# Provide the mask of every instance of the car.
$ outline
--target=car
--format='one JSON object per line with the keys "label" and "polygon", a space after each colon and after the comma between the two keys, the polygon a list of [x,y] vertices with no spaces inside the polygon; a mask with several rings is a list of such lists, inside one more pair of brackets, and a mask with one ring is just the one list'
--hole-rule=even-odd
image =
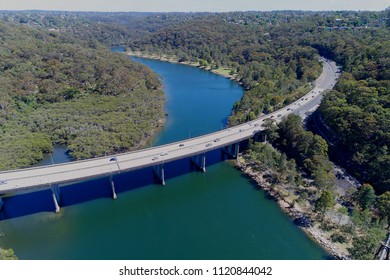
{"label": "car", "polygon": [[113,158],[110,158],[109,162],[110,160],[110,162],[113,161],[117,161],[117,158],[115,157],[111,157]]}
{"label": "car", "polygon": [[257,123],[253,126],[258,127],[260,125]]}
{"label": "car", "polygon": [[291,109],[292,108],[287,108],[287,111],[290,111]]}
{"label": "car", "polygon": [[274,118],[274,115],[273,115],[269,118]]}
{"label": "car", "polygon": [[220,140],[220,138],[217,138],[213,141],[215,142],[219,142]]}
{"label": "car", "polygon": [[6,184],[8,182],[5,180],[0,180],[0,186],[2,184]]}
{"label": "car", "polygon": [[168,153],[167,152],[163,152],[159,155],[164,156],[168,155]]}
{"label": "car", "polygon": [[154,161],[158,159],[158,158],[159,157],[155,156],[151,159]]}
{"label": "car", "polygon": [[194,145],[190,147],[190,149],[194,149],[196,147]]}
{"label": "car", "polygon": [[282,115],[283,114],[278,114],[277,117],[281,117]]}
{"label": "car", "polygon": [[183,147],[185,145],[182,143],[178,145],[180,146],[178,147]]}
{"label": "car", "polygon": [[210,143],[206,144],[206,147],[211,147],[212,145],[213,144]]}

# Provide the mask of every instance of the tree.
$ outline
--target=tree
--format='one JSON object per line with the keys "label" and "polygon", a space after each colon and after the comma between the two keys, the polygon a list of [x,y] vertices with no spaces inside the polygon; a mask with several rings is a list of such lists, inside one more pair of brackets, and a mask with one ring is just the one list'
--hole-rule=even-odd
{"label": "tree", "polygon": [[313,138],[310,151],[312,154],[312,156],[317,155],[323,156],[326,157],[328,156],[328,145],[326,141],[320,136],[318,135],[314,135]]}
{"label": "tree", "polygon": [[0,248],[0,260],[16,260],[18,259],[15,255],[13,250],[11,249],[6,249],[8,250]]}
{"label": "tree", "polygon": [[315,203],[315,211],[318,212],[323,213],[327,210],[331,208],[335,205],[334,197],[331,191],[326,190],[324,191],[323,191],[320,197]]}
{"label": "tree", "polygon": [[376,197],[375,192],[373,188],[370,184],[363,184],[358,190],[355,195],[356,196],[356,200],[359,204],[362,209],[365,210],[371,207],[375,201]]}
{"label": "tree", "polygon": [[352,243],[353,247],[348,249],[350,254],[353,259],[364,260],[372,260],[374,257],[376,252],[379,247],[385,236],[385,235],[382,229],[374,227],[370,229],[366,235],[360,236],[355,237]]}
{"label": "tree", "polygon": [[343,216],[348,215],[348,209],[344,206],[340,207],[337,211],[337,215],[338,213],[339,219],[338,223],[340,226],[341,221],[343,217]]}
{"label": "tree", "polygon": [[264,133],[265,141],[269,141],[272,142],[279,137],[277,130],[278,128],[273,119],[265,119],[263,125],[262,123],[262,127],[266,130],[262,133]]}
{"label": "tree", "polygon": [[335,182],[333,173],[324,171],[325,170],[319,169],[312,174],[312,176],[314,180],[314,184],[321,190],[329,189],[333,189],[335,185]]}
{"label": "tree", "polygon": [[381,219],[383,219],[387,218],[388,225],[390,225],[390,191],[388,191],[378,197],[376,201],[376,207],[378,210]]}
{"label": "tree", "polygon": [[353,223],[361,228],[366,229],[370,227],[372,220],[373,213],[368,209],[362,211],[357,208],[353,209],[352,218]]}

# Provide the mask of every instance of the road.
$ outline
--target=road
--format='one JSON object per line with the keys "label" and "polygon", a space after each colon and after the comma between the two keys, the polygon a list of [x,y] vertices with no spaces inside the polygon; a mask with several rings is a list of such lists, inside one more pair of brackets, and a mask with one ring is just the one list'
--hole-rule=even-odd
{"label": "road", "polygon": [[315,81],[315,86],[310,92],[295,102],[281,109],[252,121],[247,123],[202,136],[174,143],[117,155],[67,163],[40,167],[22,169],[0,172],[0,194],[12,193],[37,188],[46,188],[55,185],[67,183],[97,177],[106,176],[125,171],[129,171],[151,166],[153,166],[203,153],[251,138],[255,134],[259,131],[264,129],[262,126],[265,119],[273,119],[277,123],[289,114],[294,113],[304,117],[310,112],[314,111],[320,104],[324,91],[332,89],[336,82],[339,76],[338,69],[335,63],[321,58],[323,62],[323,71],[319,78]]}

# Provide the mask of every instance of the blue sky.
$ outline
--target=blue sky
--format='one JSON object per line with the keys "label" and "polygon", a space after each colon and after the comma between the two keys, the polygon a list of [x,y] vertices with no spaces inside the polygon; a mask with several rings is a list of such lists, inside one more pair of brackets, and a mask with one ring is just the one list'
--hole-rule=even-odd
{"label": "blue sky", "polygon": [[261,11],[278,10],[374,10],[383,10],[390,5],[390,0],[0,0],[0,10],[18,10],[33,9],[46,10],[109,11],[140,11],[163,12],[180,11],[191,12],[205,11],[216,12],[257,10]]}

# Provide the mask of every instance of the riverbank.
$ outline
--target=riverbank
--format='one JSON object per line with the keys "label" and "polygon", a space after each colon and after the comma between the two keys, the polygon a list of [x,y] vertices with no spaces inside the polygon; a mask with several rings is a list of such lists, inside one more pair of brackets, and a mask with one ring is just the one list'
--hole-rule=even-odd
{"label": "riverbank", "polygon": [[239,156],[236,163],[236,167],[254,181],[258,187],[265,191],[267,195],[277,203],[281,210],[287,214],[293,221],[301,217],[309,217],[312,222],[312,225],[308,227],[300,227],[307,235],[331,255],[337,259],[348,259],[348,252],[346,246],[339,243],[332,242],[329,233],[321,229],[320,222],[316,219],[315,214],[311,211],[311,207],[303,207],[294,201],[294,197],[283,192],[286,188],[281,184],[273,187],[270,182],[268,182],[263,173],[260,173],[254,170],[250,164],[246,162],[244,157]]}
{"label": "riverbank", "polygon": [[241,85],[240,79],[237,74],[230,74],[233,69],[225,67],[223,68],[214,69],[210,66],[204,67],[206,66],[201,66],[199,62],[194,63],[196,62],[183,61],[179,62],[179,59],[176,57],[165,55],[150,54],[146,54],[142,52],[136,51],[127,51],[126,53],[127,55],[142,58],[162,61],[176,64],[180,64],[194,67],[202,69],[224,77],[233,81],[235,81]]}

